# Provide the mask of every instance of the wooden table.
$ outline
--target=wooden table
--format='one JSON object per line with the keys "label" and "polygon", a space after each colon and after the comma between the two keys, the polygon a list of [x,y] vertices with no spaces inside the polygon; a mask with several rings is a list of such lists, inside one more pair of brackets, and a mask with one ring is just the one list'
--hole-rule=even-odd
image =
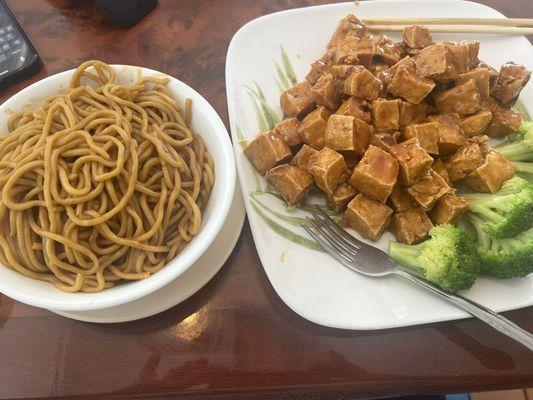
{"label": "wooden table", "polygon": [[[72,321],[46,311],[20,304],[0,295],[0,399],[61,397],[90,399],[191,398],[207,394],[213,397],[279,399],[339,398],[350,393],[355,399],[414,393],[435,393],[498,389],[533,386],[533,354],[474,319],[384,331],[360,332],[334,330],[314,325],[295,314],[278,298],[263,272],[247,223],[236,247],[222,271],[201,291],[184,303],[162,314],[136,322],[112,325],[97,325]],[[238,28],[251,19],[271,12],[325,1],[218,0],[160,1],[156,9],[138,25],[127,30],[114,27],[90,2],[83,0],[7,1],[41,55],[45,66],[38,75],[1,93],[2,101],[31,82],[77,65],[84,60],[98,58],[110,63],[142,65],[174,75],[194,87],[210,101],[227,123],[224,71],[227,45]],[[513,17],[533,17],[533,2],[529,0],[488,0],[483,2]],[[533,308],[505,313],[508,317],[533,332]]]}

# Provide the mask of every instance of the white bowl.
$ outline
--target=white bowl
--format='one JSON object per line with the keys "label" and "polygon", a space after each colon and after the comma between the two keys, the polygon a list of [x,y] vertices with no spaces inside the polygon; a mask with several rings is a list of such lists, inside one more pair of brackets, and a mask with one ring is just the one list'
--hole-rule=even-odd
{"label": "white bowl", "polygon": [[[192,99],[192,108],[193,112],[192,127],[204,140],[207,148],[214,160],[215,168],[215,183],[208,203],[203,213],[202,227],[199,233],[181,253],[158,272],[144,280],[128,282],[98,293],[66,293],[59,290],[49,283],[28,278],[0,264],[0,292],[18,301],[38,307],[55,310],[70,311],[95,310],[120,305],[140,298],[162,287],[182,274],[205,252],[219,232],[227,216],[231,205],[235,183],[235,163],[231,143],[226,129],[220,118],[208,102],[192,88],[177,79],[151,69],[129,66],[113,65],[119,82],[127,86],[132,84],[141,76],[167,76],[170,80],[168,86],[173,98],[182,104],[186,98]],[[7,122],[10,112],[26,108],[36,108],[44,98],[68,87],[69,80],[74,70],[70,70],[48,77],[29,86],[12,97],[0,106],[0,134],[5,134],[7,130]]]}

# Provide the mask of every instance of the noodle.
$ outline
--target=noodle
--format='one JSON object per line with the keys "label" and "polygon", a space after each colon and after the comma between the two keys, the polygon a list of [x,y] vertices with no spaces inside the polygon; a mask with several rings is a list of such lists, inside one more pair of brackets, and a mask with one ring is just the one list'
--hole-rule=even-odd
{"label": "noodle", "polygon": [[[117,83],[113,69],[101,61],[87,61],[77,68],[70,81],[69,89],[46,99],[43,106],[35,110],[13,114],[8,121],[8,135],[0,137],[0,262],[28,277],[49,282],[66,292],[97,292],[115,285],[118,281],[144,279],[159,270],[182,250],[200,230],[203,208],[207,203],[214,180],[213,160],[206,150],[202,139],[188,128],[191,120],[191,104],[188,98],[183,112],[167,91],[167,78],[143,77],[132,86],[127,88]],[[92,87],[81,83],[87,79]]]}

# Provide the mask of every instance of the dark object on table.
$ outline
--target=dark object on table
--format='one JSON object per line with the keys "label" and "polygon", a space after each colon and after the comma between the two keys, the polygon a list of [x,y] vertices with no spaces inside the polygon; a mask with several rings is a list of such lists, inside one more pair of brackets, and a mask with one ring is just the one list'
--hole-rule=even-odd
{"label": "dark object on table", "polygon": [[32,75],[36,73],[41,66],[41,61],[36,51],[4,1],[0,0],[0,89],[6,88],[14,83]]}
{"label": "dark object on table", "polygon": [[150,12],[154,8],[157,3],[157,0],[95,0],[95,2],[102,10],[107,17],[117,24],[125,28],[130,27],[136,24]]}

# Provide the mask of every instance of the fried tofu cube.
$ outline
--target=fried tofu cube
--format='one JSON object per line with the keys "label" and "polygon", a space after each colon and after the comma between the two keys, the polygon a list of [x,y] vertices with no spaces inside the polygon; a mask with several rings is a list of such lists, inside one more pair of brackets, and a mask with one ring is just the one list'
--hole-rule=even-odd
{"label": "fried tofu cube", "polygon": [[421,49],[434,44],[434,42],[429,30],[425,27],[417,25],[411,25],[404,28],[403,33],[403,39],[404,43],[406,43],[408,47],[415,49]]}
{"label": "fried tofu cube", "polygon": [[481,98],[475,82],[471,79],[465,82],[435,96],[435,100],[436,106],[439,113],[456,113],[461,116],[474,113],[480,109],[481,105]]}
{"label": "fried tofu cube", "polygon": [[445,165],[442,159],[438,159],[434,160],[432,167],[433,170],[442,177],[447,184],[451,187],[452,183],[449,176]]}
{"label": "fried tofu cube", "polygon": [[371,123],[371,113],[369,112],[368,103],[365,101],[354,97],[350,97],[342,103],[335,113],[339,115],[345,115],[354,117],[364,121],[367,123]]}
{"label": "fried tofu cube", "polygon": [[332,58],[330,53],[326,53],[320,58],[311,64],[311,68],[309,73],[307,74],[306,79],[310,84],[310,85],[314,85],[318,80],[321,76],[329,72],[331,68],[332,64]]}
{"label": "fried tofu cube", "polygon": [[459,150],[449,158],[444,161],[449,177],[452,182],[460,180],[482,164],[484,160],[483,155],[478,144],[469,142],[458,149]]}
{"label": "fried tofu cube", "polygon": [[407,126],[405,125],[420,123],[424,121],[428,113],[429,108],[427,104],[423,103],[417,104],[410,103],[405,101],[401,101],[399,106],[400,114],[400,118],[399,122],[400,126]]}
{"label": "fried tofu cube", "polygon": [[390,223],[393,211],[387,206],[360,193],[348,204],[345,215],[345,219],[348,223],[350,227],[366,238],[374,241],[378,240],[385,229]]}
{"label": "fried tofu cube", "polygon": [[348,95],[369,100],[373,100],[377,99],[382,89],[381,81],[374,76],[369,70],[362,66],[357,66],[355,71],[346,78],[344,82],[343,92]]}
{"label": "fried tofu cube", "polygon": [[490,150],[483,164],[481,165],[465,177],[462,182],[473,191],[487,193],[495,193],[500,189],[504,182],[514,176],[516,170],[516,166],[495,150]]}
{"label": "fried tofu cube", "polygon": [[340,94],[337,87],[337,82],[331,73],[328,73],[321,76],[311,89],[315,96],[315,100],[318,105],[323,106],[329,109],[333,110],[337,109],[340,98]]}
{"label": "fried tofu cube", "polygon": [[383,203],[385,203],[393,188],[397,180],[399,170],[398,161],[388,153],[377,147],[370,145],[362,158],[353,171],[348,183],[359,191],[372,198]]}
{"label": "fried tofu cube", "polygon": [[294,156],[292,160],[292,163],[297,166],[301,167],[305,169],[311,174],[311,168],[313,157],[319,152],[312,147],[308,145],[304,144]]}
{"label": "fried tofu cube", "polygon": [[394,43],[391,39],[384,35],[382,35],[376,42],[376,52],[373,58],[378,61],[386,64],[391,66],[398,62],[402,57],[404,52],[401,47]]}
{"label": "fried tofu cube", "polygon": [[289,205],[300,204],[304,201],[313,185],[313,180],[308,172],[303,168],[297,166],[286,164],[282,164],[269,170],[266,174],[266,179],[274,186]]}
{"label": "fried tofu cube", "polygon": [[313,147],[318,150],[322,149],[324,146],[324,137],[327,121],[331,114],[325,107],[321,106],[307,115],[301,122],[298,130],[303,142]]}
{"label": "fried tofu cube", "polygon": [[486,130],[487,134],[493,137],[502,137],[514,132],[519,128],[522,123],[523,119],[523,113],[499,107],[492,113],[492,118]]}
{"label": "fried tofu cube", "polygon": [[396,184],[393,189],[388,199],[388,203],[395,212],[402,212],[417,206],[416,202],[412,198],[403,185]]}
{"label": "fried tofu cube", "polygon": [[335,64],[359,64],[369,67],[373,57],[376,52],[376,44],[371,36],[358,37],[353,35],[348,35],[339,41],[333,51]]}
{"label": "fried tofu cube", "polygon": [[331,50],[335,48],[340,40],[349,35],[356,37],[362,37],[366,35],[368,31],[368,27],[352,14],[349,14],[339,22],[339,23],[327,46],[327,50]]}
{"label": "fried tofu cube", "polygon": [[345,211],[349,202],[356,196],[357,192],[354,188],[343,181],[336,189],[333,194],[326,193],[327,205],[330,209],[338,213]]}
{"label": "fried tofu cube", "polygon": [[512,103],[517,99],[522,89],[529,81],[531,74],[525,67],[512,62],[507,62],[501,67],[498,79],[492,95],[503,103]]}
{"label": "fried tofu cube", "polygon": [[371,132],[371,128],[366,122],[351,116],[337,115],[333,114],[328,120],[325,135],[325,146],[343,153],[351,153],[362,156],[368,147],[369,140]]}
{"label": "fried tofu cube", "polygon": [[343,182],[347,179],[347,165],[342,155],[327,147],[326,147],[321,150],[312,158],[311,165],[311,172],[318,187],[327,193],[334,193],[339,184]]}
{"label": "fried tofu cube", "polygon": [[263,176],[268,170],[283,162],[292,155],[290,149],[278,132],[269,131],[259,135],[252,141],[249,144],[244,151],[244,153],[250,160],[257,171]]}
{"label": "fried tofu cube", "polygon": [[429,123],[414,124],[406,126],[403,130],[403,136],[405,140],[414,138],[418,139],[420,146],[428,153],[434,155],[438,155],[439,153],[438,145],[439,139],[438,125],[437,122],[427,122]]}
{"label": "fried tofu cube", "polygon": [[415,63],[413,58],[409,56],[406,56],[400,60],[386,71],[386,73],[392,76],[397,72],[400,67],[407,67],[409,71],[414,71],[415,69]]}
{"label": "fried tofu cube", "polygon": [[490,73],[488,69],[482,68],[476,68],[464,73],[458,75],[455,81],[458,85],[464,84],[470,80],[474,81],[477,87],[478,91],[480,95],[480,100],[482,101],[486,100],[489,96],[490,88]]}
{"label": "fried tofu cube", "polygon": [[417,74],[423,77],[437,77],[449,73],[453,66],[452,52],[443,44],[436,44],[423,48],[418,54],[415,59],[415,67]]}
{"label": "fried tofu cube", "polygon": [[459,117],[455,114],[444,114],[442,115],[432,116],[427,119],[437,122],[439,137],[439,156],[445,157],[455,153],[460,147],[466,143],[466,138],[459,125],[460,121]]}
{"label": "fried tofu cube", "polygon": [[428,172],[433,162],[433,159],[420,145],[417,138],[413,138],[390,147],[390,152],[398,161],[400,169],[399,174],[400,182],[405,185],[410,186],[414,184],[417,180]]}
{"label": "fried tofu cube", "polygon": [[433,224],[422,208],[416,206],[416,207],[394,214],[392,218],[392,227],[397,240],[402,243],[411,244],[415,244],[421,242],[427,238],[429,231],[433,226]]}
{"label": "fried tofu cube", "polygon": [[460,123],[460,126],[464,133],[466,137],[471,137],[480,134],[486,130],[490,123],[493,117],[491,111],[487,110],[482,110],[478,112],[469,116],[463,118]]}
{"label": "fried tofu cube", "polygon": [[372,102],[372,121],[374,126],[379,129],[388,129],[399,130],[399,108],[400,100],[397,99],[393,100],[379,99]]}
{"label": "fried tofu cube", "polygon": [[298,131],[298,126],[299,122],[297,118],[288,118],[278,123],[273,127],[273,131],[280,134],[287,145],[291,146],[296,146],[302,143],[302,139]]}
{"label": "fried tofu cube", "polygon": [[468,41],[464,41],[461,43],[465,43],[468,47],[468,69],[472,69],[478,66],[480,62],[478,58],[478,55],[480,46],[480,42],[476,40],[472,40]]}
{"label": "fried tofu cube", "polygon": [[451,188],[438,173],[431,169],[413,185],[407,188],[408,192],[423,210],[427,211],[433,208],[436,202],[445,194],[450,192]]}
{"label": "fried tofu cube", "polygon": [[441,197],[429,214],[431,219],[435,225],[448,224],[456,224],[460,216],[470,209],[467,200],[463,197],[453,195],[455,194],[448,193]]}
{"label": "fried tofu cube", "polygon": [[469,70],[469,45],[466,43],[444,42],[444,44],[449,50],[452,56],[452,66],[442,78],[453,78],[457,76],[457,74],[461,74]]}
{"label": "fried tofu cube", "polygon": [[406,66],[400,66],[391,81],[387,87],[387,91],[397,97],[400,97],[409,102],[415,104],[421,103],[428,94],[432,91],[436,84],[432,80],[418,76]]}
{"label": "fried tofu cube", "polygon": [[307,81],[302,83],[299,83],[293,87],[283,92],[280,97],[280,105],[285,115],[290,118],[295,117],[301,119],[313,110],[316,106],[314,93],[312,92],[310,84]]}
{"label": "fried tofu cube", "polygon": [[373,133],[370,137],[370,144],[374,146],[378,147],[386,151],[386,152],[390,152],[390,147],[398,143],[399,132],[395,131],[391,132],[383,131],[385,132],[377,132]]}

